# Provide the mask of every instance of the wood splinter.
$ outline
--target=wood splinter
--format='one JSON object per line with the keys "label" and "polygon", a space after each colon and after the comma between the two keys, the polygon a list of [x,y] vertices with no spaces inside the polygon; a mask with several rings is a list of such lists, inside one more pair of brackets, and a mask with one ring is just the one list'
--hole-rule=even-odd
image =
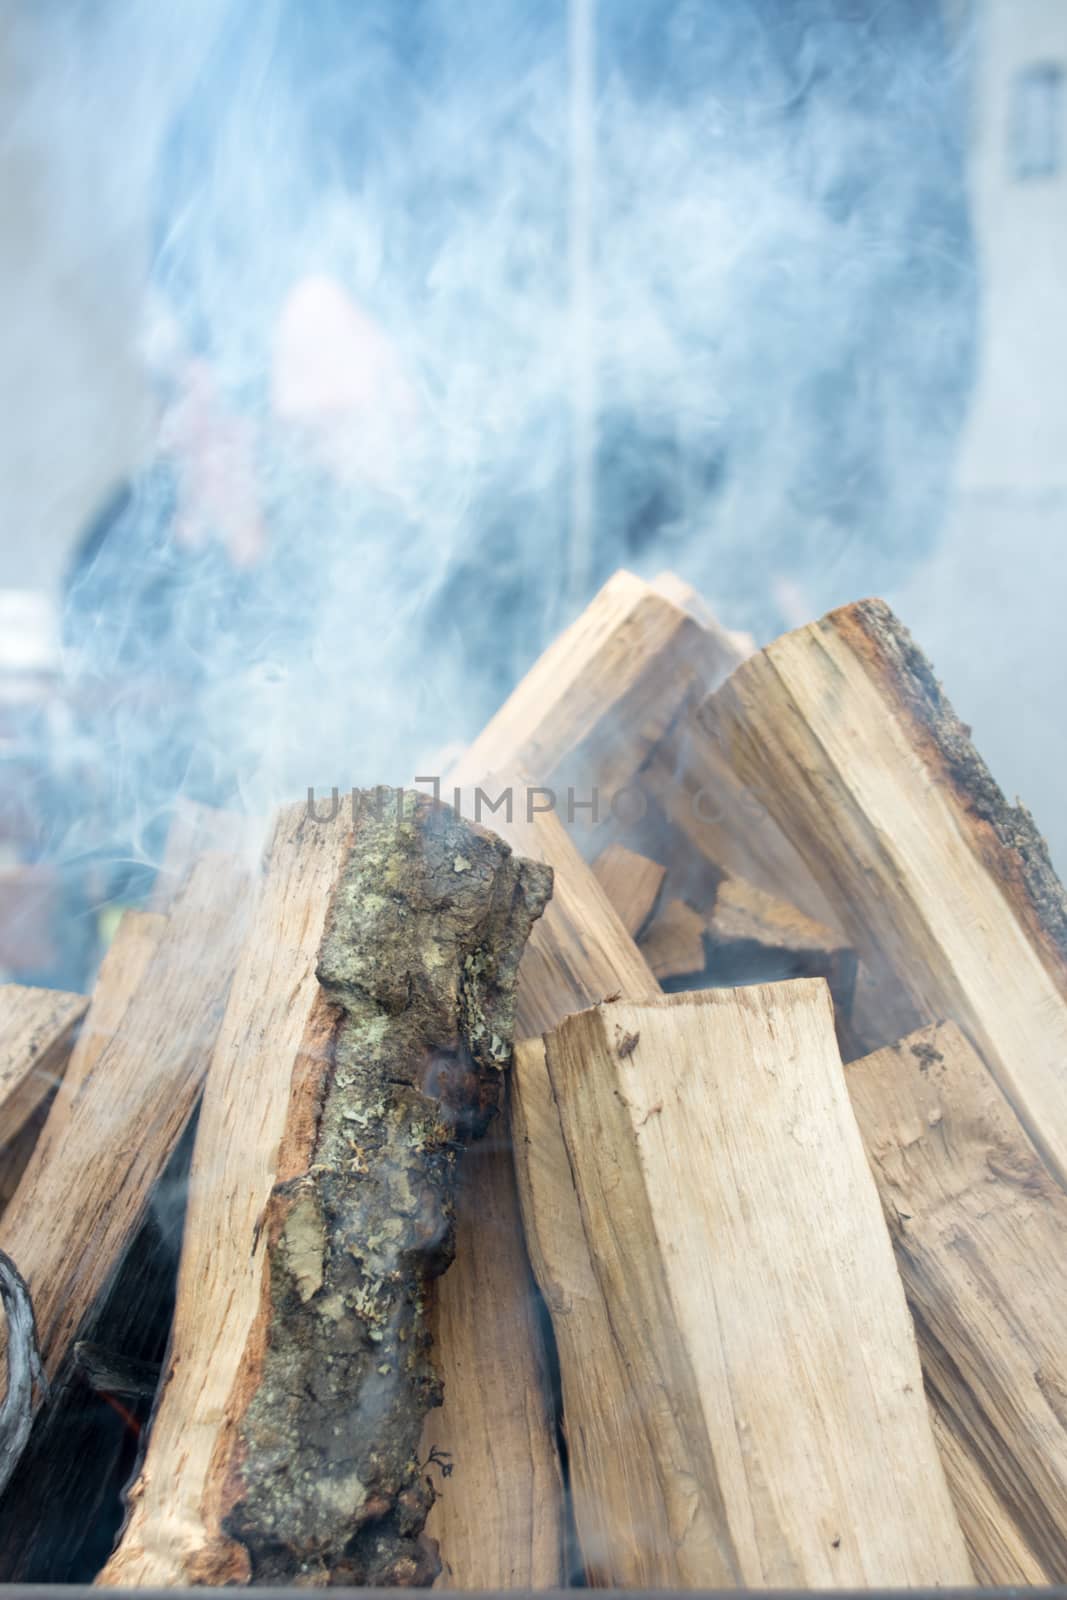
{"label": "wood splinter", "polygon": [[[430,1583],[438,1570],[437,1548],[422,1532],[434,1495],[417,1451],[424,1416],[441,1399],[426,1332],[427,1290],[453,1257],[453,1195],[458,1151],[494,1116],[510,1056],[517,968],[526,938],[551,892],[551,871],[513,856],[507,844],[419,794],[363,795],[353,822],[314,823],[298,809],[281,814],[257,921],[237,978],[205,1097],[194,1165],[171,1364],[127,1532],[102,1581],[128,1584],[316,1582],[392,1586]],[[248,1102],[281,1094],[280,1128],[266,1108],[254,1147],[244,1132]]]}

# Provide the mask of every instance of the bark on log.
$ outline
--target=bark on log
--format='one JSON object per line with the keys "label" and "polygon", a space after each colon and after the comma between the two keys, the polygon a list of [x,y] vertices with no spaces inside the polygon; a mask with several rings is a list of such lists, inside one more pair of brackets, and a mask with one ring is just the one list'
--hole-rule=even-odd
{"label": "bark on log", "polygon": [[1046,846],[1024,808],[1008,806],[912,639],[884,604],[866,600],[778,640],[743,665],[696,715],[709,746],[790,837],[833,902],[832,925],[841,927],[875,976],[884,970],[898,980],[922,1021],[954,1020],[969,1034],[1060,1181],[1067,1184],[1067,896],[1051,867]]}
{"label": "bark on log", "polygon": [[0,1146],[10,1144],[45,1099],[54,1091],[66,1067],[76,1030],[89,1004],[85,996],[12,984],[0,986]]}
{"label": "bark on log", "polygon": [[957,1027],[930,1027],[847,1068],[848,1087],[872,1165],[917,1330],[927,1389],[949,1444],[944,1461],[977,1574],[986,1584],[1063,1583],[1067,1578],[1067,1278],[1067,1197],[1050,1176],[990,1073]]}
{"label": "bark on log", "polygon": [[[635,1004],[620,1000],[571,1017],[544,1041],[592,1264],[606,1302],[613,1340],[630,1373],[630,1403],[646,1420],[650,1440],[641,1468],[661,1485],[672,1537],[662,1546],[663,1581],[679,1586],[880,1587],[969,1583],[972,1576],[930,1426],[913,1332],[876,1193],[846,1091],[827,988],[819,979],[713,992]],[[596,1372],[607,1351],[590,1344],[582,1358]]]}
{"label": "bark on log", "polygon": [[172,1353],[145,1465],[131,1496],[131,1521],[102,1581],[123,1584],[314,1581],[407,1584],[432,1580],[437,1556],[421,1534],[433,1493],[416,1453],[424,1413],[438,1398],[425,1325],[426,1285],[452,1258],[451,1195],[459,1145],[485,1128],[496,1106],[510,1049],[516,971],[523,944],[549,890],[550,876],[422,796],[364,796],[355,818],[314,824],[301,807],[280,815],[255,925],[239,967],[205,1095],[197,1141]]}

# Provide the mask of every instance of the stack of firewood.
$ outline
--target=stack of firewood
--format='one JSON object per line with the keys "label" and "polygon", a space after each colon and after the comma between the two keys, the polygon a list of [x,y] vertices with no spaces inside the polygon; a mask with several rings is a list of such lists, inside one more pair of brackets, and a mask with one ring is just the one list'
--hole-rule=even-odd
{"label": "stack of firewood", "polygon": [[[856,603],[755,652],[670,575],[650,584],[620,572],[545,654],[454,768],[405,791],[363,791],[282,811],[261,853],[235,819],[188,810],[174,836],[154,907],[124,917],[90,999],[13,988],[0,992],[4,1210],[0,1243],[32,1295],[44,1383],[31,1389],[36,1425],[0,1505],[0,1577],[47,1576],[50,1495],[90,1516],[104,1464],[57,1459],[47,1431],[78,1382],[129,1406],[142,1427],[126,1517],[100,1581],[147,1587],[233,1582],[531,1587],[886,1587],[1067,1582],[1067,900],[1028,813],[1006,803],[907,632],[880,601]],[[144,1260],[146,1218],[192,1146],[175,1311]],[[145,1357],[148,1325],[167,1348],[159,1373]]]}

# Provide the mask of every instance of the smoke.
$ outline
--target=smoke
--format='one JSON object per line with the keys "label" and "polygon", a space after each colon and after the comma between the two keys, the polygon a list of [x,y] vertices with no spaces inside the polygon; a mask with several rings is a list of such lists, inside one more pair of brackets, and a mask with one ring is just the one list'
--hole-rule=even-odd
{"label": "smoke", "polygon": [[[68,663],[88,710],[80,734],[98,793],[56,814],[52,848],[68,860],[116,839],[130,861],[152,860],[175,793],[260,807],[316,784],[405,781],[443,744],[470,736],[549,637],[616,565],[681,568],[730,622],[763,635],[908,572],[934,539],[970,378],[974,288],[962,177],[962,63],[926,0],[587,1],[592,89],[575,74],[575,12],[584,2],[199,1],[191,6],[101,0],[76,9],[54,2],[18,11],[15,57],[35,86],[23,102],[21,133],[49,152],[55,247],[79,281],[135,275],[150,313],[128,336],[156,371],[161,406],[145,469],[83,547],[65,599]],[[326,390],[330,415],[310,413],[307,392]],[[575,483],[584,475],[584,530],[575,527]]]}

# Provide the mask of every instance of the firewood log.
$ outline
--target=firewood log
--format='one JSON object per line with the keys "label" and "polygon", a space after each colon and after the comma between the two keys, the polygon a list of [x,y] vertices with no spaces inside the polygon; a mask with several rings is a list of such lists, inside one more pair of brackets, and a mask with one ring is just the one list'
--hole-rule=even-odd
{"label": "firewood log", "polygon": [[437,1400],[437,1380],[428,1358],[425,1307],[428,1284],[452,1259],[451,1201],[458,1148],[490,1120],[510,1054],[515,976],[527,934],[549,891],[550,875],[420,795],[362,795],[355,817],[315,823],[301,807],[279,815],[253,928],[238,969],[207,1085],[196,1145],[171,1356],[143,1470],[131,1493],[129,1524],[102,1581],[130,1585],[292,1581],[409,1584],[432,1580],[438,1562],[422,1531],[433,1492],[416,1452],[425,1411]]}
{"label": "firewood log", "polygon": [[[520,778],[496,777],[480,786],[493,800],[513,792],[511,819],[503,809],[493,819],[513,848],[554,868],[554,896],[532,933],[519,974],[517,1030],[528,1037],[517,1044],[510,1084],[510,1124],[526,1245],[552,1321],[558,1355],[573,1507],[579,1546],[577,1560],[591,1582],[649,1587],[664,1579],[663,1551],[672,1538],[659,1481],[647,1470],[645,1422],[631,1404],[629,1374],[616,1349],[604,1299],[594,1274],[539,1036],[571,1013],[622,989],[639,997],[659,994],[657,982],[556,813],[538,812],[531,819],[519,802],[526,786]],[[484,1235],[461,1254],[438,1290],[463,1319],[461,1336],[441,1345],[442,1359],[456,1363],[458,1372],[493,1371],[511,1358],[482,1334],[486,1312],[508,1283],[485,1247]],[[440,1420],[439,1442],[447,1448],[453,1434],[465,1438],[469,1456],[486,1459],[484,1483],[493,1469],[492,1440],[473,1436],[484,1413],[466,1389],[449,1427],[450,1385],[446,1364],[445,1407],[430,1420]],[[486,1513],[472,1496],[452,1503],[455,1522],[474,1529]],[[586,1356],[594,1348],[599,1353],[594,1373]],[[474,814],[473,793],[466,792],[462,803]],[[497,1194],[510,1192],[500,1175]]]}
{"label": "firewood log", "polygon": [[672,571],[663,570],[652,581],[652,589],[690,615],[719,640],[724,667],[727,673],[756,650],[755,641],[749,633],[725,628],[703,595],[691,584]]}
{"label": "firewood log", "polygon": [[787,833],[832,902],[831,924],[842,929],[875,976],[884,971],[898,981],[922,1021],[954,1020],[968,1033],[1061,1183],[1067,1181],[1067,898],[1029,813],[1008,806],[911,637],[883,603],[870,600],[844,608],[775,642],[743,664],[695,715],[706,746]]}
{"label": "firewood log", "polygon": [[[631,797],[621,798],[635,774],[680,711],[720,682],[736,661],[734,651],[682,609],[626,570],[615,574],[576,621],[549,646],[449,774],[449,783],[465,786],[479,782],[488,772],[521,772],[556,792],[560,810],[586,840],[604,842],[598,827],[609,822],[614,801],[623,815],[632,815]],[[586,806],[596,789],[598,805],[596,816]],[[568,789],[573,789],[574,811],[568,814]]]}
{"label": "firewood log", "polygon": [[[614,1346],[629,1370],[629,1403],[648,1429],[640,1468],[661,1485],[672,1536],[660,1547],[660,1583],[684,1587],[882,1587],[968,1583],[972,1576],[928,1418],[913,1330],[837,1053],[828,991],[822,980],[799,981],[635,1003],[616,1001],[573,1016],[545,1038],[544,1049],[593,1268],[607,1305]],[[607,1351],[590,1344],[583,1355],[593,1385]]]}
{"label": "firewood log", "polygon": [[665,868],[654,861],[618,843],[611,843],[597,858],[593,865],[594,875],[631,937],[638,938],[653,914],[665,874]]}
{"label": "firewood log", "polygon": [[[540,1289],[547,1297],[557,1340],[570,1445],[572,1491],[579,1531],[591,1524],[585,1508],[602,1494],[598,1473],[610,1472],[638,1446],[624,1415],[625,1373],[605,1371],[604,1397],[574,1391],[570,1378],[581,1310],[563,1327],[589,1262],[569,1252],[585,1247],[578,1230],[565,1226],[575,1204],[559,1127],[543,1068],[517,1048],[510,1086],[511,1132],[516,1149],[501,1148],[479,1161],[479,1202],[457,1212],[457,1261],[436,1287],[435,1353],[444,1381],[444,1405],[428,1417],[423,1452],[441,1451],[455,1464],[426,1525],[440,1542],[448,1582],[464,1588],[488,1586],[491,1576],[498,1587],[552,1587],[562,1582],[562,1515],[554,1460],[548,1463],[541,1425],[543,1391],[529,1379],[531,1342],[521,1336],[534,1294],[532,1279],[524,1283],[513,1249],[501,1249],[501,1240],[524,1229]],[[517,1034],[538,1034],[572,1011],[625,986],[636,993],[658,992],[654,980],[555,812],[526,813],[527,780],[510,774],[483,780],[480,788],[490,801],[505,800],[490,821],[515,851],[553,867],[554,895],[531,934],[518,976]],[[531,1537],[524,1511],[510,1527],[504,1510],[487,1514],[486,1503],[501,1475],[511,1479],[510,1497],[538,1510]],[[495,1418],[488,1399],[509,1385],[523,1399],[520,1417]],[[635,1500],[621,1505],[612,1501],[630,1542]],[[468,816],[483,815],[474,785],[459,796]],[[499,1220],[492,1234],[479,1224],[483,1210]],[[596,1516],[598,1561],[604,1519]],[[596,1441],[590,1470],[585,1439]],[[565,1283],[565,1308],[552,1286]],[[528,1137],[528,1123],[537,1124],[537,1138]],[[647,1479],[637,1485],[648,1499]]]}
{"label": "firewood log", "polygon": [[196,1104],[225,1000],[243,925],[244,873],[221,855],[198,862],[168,919],[127,913],[101,970],[94,999],[43,1132],[0,1225],[0,1245],[17,1264],[33,1294],[45,1373],[54,1376],[80,1327],[115,1270],[143,1214],[152,1188]]}
{"label": "firewood log", "polygon": [[796,977],[825,977],[830,987],[836,1010],[850,1015],[858,967],[855,952],[828,927],[809,917],[781,897],[770,895],[742,878],[727,875],[719,885],[712,906],[705,919],[705,937],[708,947],[708,982],[716,988]]}
{"label": "firewood log", "polygon": [[640,940],[640,948],[653,973],[661,983],[678,978],[694,978],[703,973],[706,963],[704,940],[705,922],[699,914],[679,899],[671,899],[661,908]]}
{"label": "firewood log", "polygon": [[826,891],[792,841],[774,819],[760,794],[741,781],[708,731],[701,716],[702,704],[684,711],[649,755],[636,780],[643,793],[651,797],[654,808],[663,814],[676,840],[667,863],[672,887],[678,885],[685,854],[702,861],[719,877],[725,872],[744,879],[769,894],[786,899],[806,915],[840,932]]}
{"label": "firewood log", "polygon": [[89,1005],[86,996],[11,984],[0,986],[0,1145],[5,1146],[15,1138],[43,1100],[53,1092],[66,1067],[78,1025]]}
{"label": "firewood log", "polygon": [[451,1590],[556,1589],[563,1584],[565,1514],[548,1367],[532,1274],[524,1242],[508,1128],[503,1122],[470,1148],[461,1164],[456,1201],[456,1260],[435,1285],[430,1312],[434,1361],[443,1383],[443,1404],[427,1414],[419,1455],[431,1464],[438,1493],[426,1523],[427,1534],[438,1542],[442,1568],[436,1586]]}
{"label": "firewood log", "polygon": [[[102,964],[87,1012],[83,1016],[77,1046],[67,1072],[74,1072],[62,1105],[68,1107],[81,1084],[88,1075],[102,1047],[117,1030],[165,923],[161,916],[126,911]],[[0,1151],[0,1216],[6,1210],[18,1188],[36,1148],[40,1134],[54,1110],[58,1119],[65,1115],[62,1106],[57,1109],[53,1099],[42,1102],[20,1133]]]}
{"label": "firewood log", "polygon": [[848,1067],[846,1076],[915,1320],[927,1391],[941,1421],[946,1470],[979,1581],[994,1586],[1067,1580],[1067,1256],[1067,1197],[1047,1171],[992,1075],[956,1026],[949,1024],[927,1028]]}

